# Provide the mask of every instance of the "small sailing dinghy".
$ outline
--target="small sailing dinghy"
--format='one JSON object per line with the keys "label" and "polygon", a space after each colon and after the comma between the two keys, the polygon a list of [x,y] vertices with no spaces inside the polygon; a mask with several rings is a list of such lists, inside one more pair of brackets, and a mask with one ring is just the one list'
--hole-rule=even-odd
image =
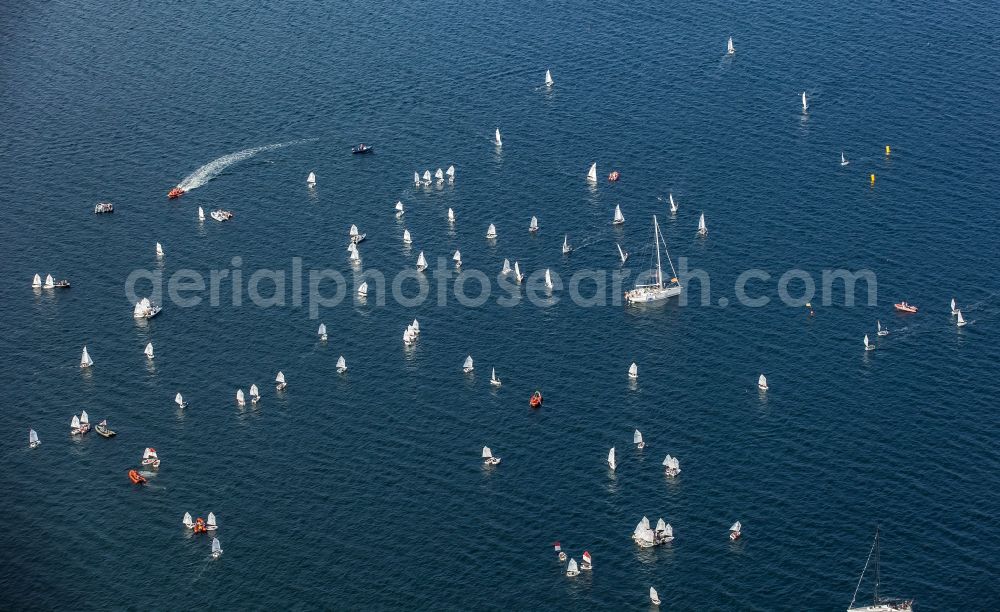
{"label": "small sailing dinghy", "polygon": [[89,354],[86,345],[84,345],[82,352],[80,363],[80,368],[87,368],[91,367],[94,363]]}
{"label": "small sailing dinghy", "polygon": [[416,342],[416,336],[411,326],[407,326],[407,327],[404,331],[402,339],[405,346],[410,346]]}
{"label": "small sailing dinghy", "polygon": [[40,445],[40,441],[36,431],[33,429],[29,429],[29,449],[35,449]]}
{"label": "small sailing dinghy", "polygon": [[731,56],[735,55],[735,50],[732,37],[731,36],[728,38],[727,47],[727,56]]}
{"label": "small sailing dinghy", "polygon": [[537,233],[539,229],[538,221],[536,216],[532,216],[529,225],[529,232],[533,233]]}
{"label": "small sailing dinghy", "polygon": [[182,524],[189,529],[193,528],[194,524],[193,518],[189,512],[185,512],[185,513],[182,519]]}
{"label": "small sailing dinghy", "polygon": [[449,183],[453,183],[455,178],[455,169],[454,165],[450,165],[444,174],[447,176]]}
{"label": "small sailing dinghy", "polygon": [[220,542],[218,538],[213,538],[212,543],[212,558],[216,559],[220,558],[223,552]]}
{"label": "small sailing dinghy", "polygon": [[144,353],[147,358],[151,360],[154,359],[154,352],[152,342],[148,342],[144,350]]}
{"label": "small sailing dinghy", "polygon": [[318,328],[317,333],[321,341],[327,341],[328,338],[327,329],[324,323],[321,323]]}
{"label": "small sailing dinghy", "polygon": [[729,529],[729,537],[731,541],[737,541],[741,536],[741,529],[742,527],[740,521],[736,521]]}
{"label": "small sailing dinghy", "polygon": [[505,258],[502,265],[501,274],[506,275],[510,274],[512,271],[509,260]]}
{"label": "small sailing dinghy", "polygon": [[404,207],[402,201],[397,201],[394,208],[395,210],[395,216],[400,219],[404,214]]}
{"label": "small sailing dinghy", "polygon": [[592,183],[597,184],[597,167],[595,161],[590,168],[587,174],[587,180]]}
{"label": "small sailing dinghy", "polygon": [[568,241],[568,234],[564,236],[564,242],[562,246],[562,251],[563,255],[568,254],[572,251],[572,247],[570,245]]}
{"label": "small sailing dinghy", "polygon": [[133,312],[133,317],[136,319],[151,319],[160,313],[163,307],[152,303],[149,299],[144,297],[135,304]]}
{"label": "small sailing dinghy", "polygon": [[877,320],[877,336],[882,337],[889,335],[890,331],[886,328],[882,328],[881,323],[880,325],[880,320]]}
{"label": "small sailing dinghy", "polygon": [[164,256],[164,252],[161,243],[157,242],[156,245],[156,255],[158,258],[162,258]]}
{"label": "small sailing dinghy", "polygon": [[447,217],[448,221],[450,224],[454,224],[456,219],[455,214],[452,208],[448,207]]}
{"label": "small sailing dinghy", "polygon": [[617,466],[615,454],[615,449],[613,446],[609,451],[607,458],[607,462],[609,467],[612,471],[615,471]]}
{"label": "small sailing dinghy", "polygon": [[314,172],[310,172],[307,177],[307,185],[310,187],[314,187],[316,184],[316,176]]}
{"label": "small sailing dinghy", "polygon": [[348,247],[349,255],[349,261],[353,264],[358,264],[360,261],[360,255],[355,243],[350,243]]}
{"label": "small sailing dinghy", "polygon": [[592,570],[592,558],[588,550],[583,552],[582,558],[582,562],[579,569],[586,570]]}
{"label": "small sailing dinghy", "polygon": [[646,446],[642,435],[640,431],[636,428],[633,435],[633,442],[637,447],[638,449],[642,449]]}
{"label": "small sailing dinghy", "polygon": [[337,373],[341,374],[345,373],[348,369],[345,358],[342,355],[340,355],[336,364],[336,369]]}
{"label": "small sailing dinghy", "polygon": [[698,228],[698,235],[702,237],[706,237],[708,233],[707,226],[705,220],[705,216],[702,212],[699,219]]}
{"label": "small sailing dinghy", "polygon": [[551,87],[554,83],[549,69],[547,69],[545,75],[545,83],[546,87]]}
{"label": "small sailing dinghy", "polygon": [[419,323],[417,319],[414,319],[412,323],[411,324],[411,328],[412,328],[415,335],[419,335],[420,333],[420,327]]}
{"label": "small sailing dinghy", "polygon": [[[887,598],[881,597],[879,593],[880,583],[880,555],[879,528],[877,528],[873,545],[870,551],[847,612],[913,612],[913,599]],[[855,607],[856,598],[868,567],[872,560],[873,554],[875,561],[875,570],[876,576],[874,586],[874,597],[871,605],[862,605]]]}
{"label": "small sailing dinghy", "polygon": [[501,135],[499,128],[496,128],[495,133],[495,144],[498,148],[502,146],[502,142]]}
{"label": "small sailing dinghy", "polygon": [[567,558],[566,552],[562,551],[560,542],[554,542],[554,550],[557,554],[558,558],[561,562],[566,562]]}
{"label": "small sailing dinghy", "polygon": [[110,438],[115,436],[116,432],[110,429],[107,423],[107,419],[103,419],[99,424],[94,427],[95,431],[100,435],[105,438]]}
{"label": "small sailing dinghy", "polygon": [[456,250],[453,256],[453,260],[455,264],[455,269],[461,269],[462,263],[461,254],[459,250]]}
{"label": "small sailing dinghy", "polygon": [[211,511],[208,515],[206,529],[209,531],[214,531],[218,529],[217,521],[216,520],[216,516]]}
{"label": "small sailing dinghy", "polygon": [[652,605],[658,606],[662,603],[655,588],[650,585],[649,591],[649,595]]}
{"label": "small sailing dinghy", "polygon": [[245,406],[245,396],[243,391],[241,388],[236,391],[236,401],[237,405],[241,407]]}
{"label": "small sailing dinghy", "polygon": [[70,435],[78,435],[82,433],[81,429],[81,425],[79,417],[80,416],[74,415],[71,420],[71,428]]}
{"label": "small sailing dinghy", "polygon": [[614,216],[612,223],[614,225],[624,225],[625,219],[620,209],[620,205],[616,205]]}
{"label": "small sailing dinghy", "polygon": [[671,477],[677,476],[681,471],[679,464],[679,460],[675,457],[673,457],[669,454],[667,454],[662,464],[665,467],[664,472],[666,476]]}
{"label": "small sailing dinghy", "polygon": [[40,276],[41,275],[36,273],[33,278],[32,285],[30,285],[34,288],[41,288],[42,286],[42,281]]}
{"label": "small sailing dinghy", "polygon": [[759,390],[763,391],[767,391],[769,387],[768,388],[767,380],[764,374],[760,374],[758,380],[758,386]]}
{"label": "small sailing dinghy", "polygon": [[651,548],[655,546],[655,535],[649,524],[648,518],[644,516],[640,522],[637,525],[632,535],[633,541],[641,548]]}
{"label": "small sailing dinghy", "polygon": [[[951,313],[953,316],[958,314],[958,310],[956,302],[957,301],[953,298],[952,297],[950,304]],[[37,274],[36,277],[37,279]]]}
{"label": "small sailing dinghy", "polygon": [[489,465],[493,466],[497,465],[501,463],[501,458],[493,455],[491,449],[485,445],[482,450],[482,456],[485,465]]}
{"label": "small sailing dinghy", "polygon": [[282,371],[279,371],[275,378],[276,389],[279,391],[285,390],[287,387],[287,383],[284,375]]}
{"label": "small sailing dinghy", "polygon": [[491,223],[488,228],[486,235],[486,239],[492,240],[497,238],[497,234],[496,230],[495,225]]}
{"label": "small sailing dinghy", "polygon": [[418,272],[422,272],[427,269],[428,265],[423,252],[421,251],[418,256],[416,265],[416,269]]}
{"label": "small sailing dinghy", "polygon": [[967,323],[963,316],[963,315],[960,309],[957,313],[957,319],[956,323],[957,327],[962,327],[966,325],[967,325]]}
{"label": "small sailing dinghy", "polygon": [[249,392],[250,397],[253,404],[257,403],[260,397],[259,390],[256,384],[252,384],[250,387]]}
{"label": "small sailing dinghy", "polygon": [[566,576],[571,577],[579,576],[580,572],[577,562],[571,558],[568,563],[566,571]]}
{"label": "small sailing dinghy", "polygon": [[803,90],[801,97],[802,109],[803,113],[807,112],[808,108],[806,94]]}
{"label": "small sailing dinghy", "polygon": [[660,545],[666,544],[672,541],[674,538],[672,527],[670,524],[664,522],[663,518],[659,518],[654,533],[654,540],[655,544]]}
{"label": "small sailing dinghy", "polygon": [[553,283],[550,271],[551,270],[547,268],[545,272],[545,287],[548,289],[553,289],[554,286]]}
{"label": "small sailing dinghy", "polygon": [[415,171],[414,174],[414,183],[417,188],[421,185],[421,179],[419,173]]}
{"label": "small sailing dinghy", "polygon": [[349,235],[351,243],[356,245],[365,240],[367,234],[360,233],[356,225],[352,224],[349,230]]}
{"label": "small sailing dinghy", "polygon": [[524,277],[519,268],[519,264],[516,260],[514,263],[513,274],[515,281],[519,284],[521,283]]}
{"label": "small sailing dinghy", "polygon": [[424,185],[430,185],[432,178],[431,172],[428,168],[427,170],[425,170],[422,176],[422,181]]}
{"label": "small sailing dinghy", "polygon": [[628,252],[624,252],[619,243],[615,243],[618,250],[620,258],[620,263],[623,265],[627,260],[629,256]]}
{"label": "small sailing dinghy", "polygon": [[637,366],[636,362],[632,362],[628,369],[628,377],[631,379],[637,379],[638,375]]}
{"label": "small sailing dinghy", "polygon": [[866,333],[863,340],[864,346],[866,351],[871,351],[875,350],[875,345],[871,344],[870,344],[868,335]]}
{"label": "small sailing dinghy", "polygon": [[43,288],[47,289],[51,289],[55,288],[55,283],[54,279],[51,274],[47,274],[45,278],[45,282]]}
{"label": "small sailing dinghy", "polygon": [[[654,214],[654,241],[656,252],[656,269],[650,272],[655,282],[644,284],[637,283],[633,289],[625,293],[625,299],[629,304],[653,302],[666,299],[670,297],[680,295],[682,288],[677,278],[665,241],[660,232],[657,219]],[[673,275],[668,283],[664,281],[660,257],[660,246],[662,242]]]}
{"label": "small sailing dinghy", "polygon": [[367,297],[368,289],[368,285],[366,281],[364,281],[357,287],[357,293],[358,297],[363,298]]}
{"label": "small sailing dinghy", "polygon": [[496,376],[495,367],[492,369],[490,383],[493,386],[498,387],[502,385],[501,380]]}
{"label": "small sailing dinghy", "polygon": [[438,184],[440,184],[444,182],[444,173],[442,169],[438,168],[434,174],[434,178],[435,178]]}
{"label": "small sailing dinghy", "polygon": [[463,364],[463,373],[469,374],[474,371],[474,362],[472,357],[469,354]]}
{"label": "small sailing dinghy", "polygon": [[408,245],[412,244],[412,240],[411,235],[408,229],[404,229],[404,231],[402,241],[404,245]]}
{"label": "small sailing dinghy", "polygon": [[669,197],[670,213],[673,215],[677,213],[678,210],[678,206],[675,201],[671,193],[670,192]]}
{"label": "small sailing dinghy", "polygon": [[844,153],[842,150],[840,164],[841,166],[845,166],[849,164],[849,162],[846,158]]}
{"label": "small sailing dinghy", "polygon": [[182,395],[179,391],[175,396],[175,402],[178,406],[178,407],[182,409],[186,408],[188,404],[184,400]]}
{"label": "small sailing dinghy", "polygon": [[79,419],[80,423],[80,433],[87,433],[90,429],[89,416],[85,410],[82,411]]}
{"label": "small sailing dinghy", "polygon": [[151,447],[147,447],[144,451],[141,463],[142,467],[148,467],[156,470],[160,465],[160,460],[155,449]]}

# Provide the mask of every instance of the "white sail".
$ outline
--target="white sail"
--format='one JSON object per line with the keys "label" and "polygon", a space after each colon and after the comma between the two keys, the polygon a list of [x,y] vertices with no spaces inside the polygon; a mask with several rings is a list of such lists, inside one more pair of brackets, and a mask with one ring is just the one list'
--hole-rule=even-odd
{"label": "white sail", "polygon": [[765,389],[765,391],[768,387],[767,380],[764,374],[760,374],[759,376],[758,383],[758,387],[761,389]]}
{"label": "white sail", "polygon": [[670,454],[667,454],[665,458],[662,463],[663,466],[667,467],[671,467],[672,463],[672,458]]}
{"label": "white sail", "polygon": [[221,546],[220,542],[218,538],[213,538],[212,543],[212,555],[217,556],[223,552]]}
{"label": "white sail", "polygon": [[435,172],[433,177],[439,181],[443,181],[444,177],[444,173],[442,169],[438,168]]}
{"label": "white sail", "polygon": [[453,255],[453,260],[457,265],[461,265],[462,262],[460,250],[456,250],[454,254]]}
{"label": "white sail", "polygon": [[620,209],[620,205],[616,205],[614,216],[613,224],[622,224],[626,221]]}
{"label": "white sail", "polygon": [[523,277],[520,271],[519,266],[519,262],[515,261],[513,270],[513,274],[517,282],[520,283]]}
{"label": "white sail", "polygon": [[32,285],[32,287],[37,288],[42,286],[42,281],[40,275],[36,273],[33,278]]}
{"label": "white sail", "polygon": [[414,172],[414,181],[415,185],[419,186],[421,182],[419,173],[418,172]]}
{"label": "white sail", "polygon": [[340,355],[336,364],[336,368],[338,372],[343,372],[347,370],[347,367],[345,358],[342,355]]}
{"label": "white sail", "polygon": [[730,36],[727,43],[727,54],[729,55],[733,55],[735,54],[735,50],[732,37]]}
{"label": "white sail", "polygon": [[474,363],[473,359],[470,354],[464,362],[463,370],[467,372],[474,370]]}
{"label": "white sail", "polygon": [[966,325],[966,322],[960,309],[957,312],[957,326],[961,327]]}
{"label": "white sail", "polygon": [[420,331],[420,327],[419,323],[417,319],[414,319],[411,325],[415,333],[419,335]]}
{"label": "white sail", "polygon": [[82,352],[80,364],[80,368],[87,368],[93,365],[93,361],[90,356],[87,349],[86,345],[84,345]]}
{"label": "white sail", "polygon": [[178,406],[183,407],[185,403],[182,395],[179,391],[175,396],[175,402]]}
{"label": "white sail", "polygon": [[210,512],[207,518],[207,527],[209,530],[213,530],[217,528],[217,522],[214,513]]}
{"label": "white sail", "polygon": [[841,156],[841,160],[840,164],[841,166],[845,166],[849,164],[848,160],[846,160],[845,154],[842,150]]}
{"label": "white sail", "polygon": [[575,559],[571,558],[568,563],[566,573],[569,576],[574,576],[579,574],[578,564]]}
{"label": "white sail", "polygon": [[236,394],[236,399],[237,403],[241,406],[245,404],[245,397],[244,393],[242,389],[238,389],[237,393]]}
{"label": "white sail", "polygon": [[629,378],[637,378],[638,374],[637,373],[637,364],[634,362],[629,366],[628,373]]}
{"label": "white sail", "polygon": [[431,173],[429,169],[425,170],[422,176],[423,182],[427,184],[431,183]]}
{"label": "white sail", "polygon": [[80,418],[80,423],[83,425],[89,425],[89,416],[88,414],[84,409],[81,413]]}
{"label": "white sail", "polygon": [[143,459],[156,459],[159,457],[154,449],[150,447],[144,448]]}
{"label": "white sail", "polygon": [[554,288],[553,287],[553,284],[550,272],[550,269],[546,269],[545,274],[545,286],[550,289]]}
{"label": "white sail", "polygon": [[597,167],[595,161],[590,168],[587,175],[587,180],[596,184],[597,180]]}
{"label": "white sail", "polygon": [[158,241],[156,244],[156,253],[158,257],[163,257],[164,253],[162,246]]}
{"label": "white sail", "polygon": [[668,538],[673,539],[673,530],[671,524],[667,523],[664,527],[663,532],[664,536]]}
{"label": "white sail", "polygon": [[352,237],[357,236],[359,233],[358,227],[356,225],[352,224],[350,227],[349,232],[349,236]]}
{"label": "white sail", "polygon": [[200,205],[198,208],[198,219],[199,221],[203,221],[205,220],[205,216],[203,208]]}
{"label": "white sail", "polygon": [[497,234],[496,230],[495,225],[491,223],[488,228],[486,235],[486,238],[491,239],[497,238]]}
{"label": "white sail", "polygon": [[490,448],[486,446],[484,446],[482,450],[482,458],[486,459],[491,458],[493,457],[492,452]]}
{"label": "white sail", "polygon": [[325,338],[327,335],[327,329],[324,323],[321,323],[318,328],[317,333],[321,338]]}
{"label": "white sail", "polygon": [[624,252],[619,243],[616,243],[617,248],[619,253],[621,262],[623,263],[627,262],[628,254]]}
{"label": "white sail", "polygon": [[427,268],[427,262],[422,251],[418,255],[417,263],[416,264],[417,270],[423,270]]}
{"label": "white sail", "polygon": [[403,244],[411,244],[412,240],[411,235],[408,229],[404,229],[403,237],[402,240]]}
{"label": "white sail", "polygon": [[[952,297],[950,304],[951,311],[952,315],[957,314],[957,307],[956,300]],[[36,277],[37,279],[37,274]]]}
{"label": "white sail", "polygon": [[651,602],[655,605],[660,605],[661,601],[658,596],[658,594],[655,588],[651,586],[649,590],[649,595]]}
{"label": "white sail", "polygon": [[882,330],[880,322],[880,320],[877,320],[877,332],[881,335]]}
{"label": "white sail", "polygon": [[675,201],[672,195],[672,193],[669,194],[670,211],[673,215],[674,214],[678,211],[678,206]]}
{"label": "white sail", "polygon": [[495,384],[500,382],[496,375],[495,368],[496,367],[493,367],[491,373],[491,383]]}
{"label": "white sail", "polygon": [[705,220],[705,216],[702,212],[699,219],[698,230],[699,235],[707,235],[707,226]]}
{"label": "white sail", "polygon": [[402,202],[401,201],[397,201],[394,208],[397,213],[397,215],[400,215],[404,213],[404,207]]}
{"label": "white sail", "polygon": [[666,529],[666,525],[665,521],[661,518],[659,518],[657,522],[655,527],[655,531],[659,532],[667,530]]}
{"label": "white sail", "polygon": [[536,216],[532,216],[529,225],[529,231],[537,231],[538,229],[538,221]]}
{"label": "white sail", "polygon": [[447,214],[448,221],[451,223],[455,223],[455,214],[452,208],[449,207]]}
{"label": "white sail", "polygon": [[74,415],[71,420],[71,429],[73,430],[77,430],[77,432],[80,428],[81,423],[79,417],[76,415]]}
{"label": "white sail", "polygon": [[316,183],[316,176],[314,172],[310,172],[307,177],[307,184],[310,186],[314,186]]}
{"label": "white sail", "polygon": [[643,442],[643,438],[641,433],[638,429],[634,430],[633,438],[633,442],[634,444],[638,444]]}
{"label": "white sail", "polygon": [[275,378],[275,382],[281,384],[287,383],[286,382],[285,377],[282,371],[279,371],[276,376]]}
{"label": "white sail", "polygon": [[564,235],[564,242],[562,247],[562,251],[564,254],[569,253],[572,249],[568,241],[568,234]]}
{"label": "white sail", "polygon": [[366,281],[364,281],[357,287],[357,295],[360,297],[366,297],[368,292],[368,285]]}
{"label": "white sail", "polygon": [[808,108],[806,93],[803,91],[801,95],[802,107],[804,113]]}
{"label": "white sail", "polygon": [[29,444],[33,446],[37,446],[40,442],[37,433],[34,429],[29,429]]}
{"label": "white sail", "polygon": [[54,279],[51,274],[47,274],[45,278],[45,282],[44,287],[47,288],[54,288],[55,282],[54,284]]}
{"label": "white sail", "polygon": [[551,87],[554,83],[549,69],[547,69],[545,75],[545,85],[549,87]]}
{"label": "white sail", "polygon": [[649,520],[646,516],[643,516],[641,523],[643,525],[644,529],[650,529],[650,525]]}
{"label": "white sail", "polygon": [[502,142],[501,135],[499,128],[497,128],[495,132],[495,145],[499,147],[500,146],[502,146]]}
{"label": "white sail", "polygon": [[729,531],[738,532],[742,531],[741,530],[741,521],[737,521],[730,527]]}
{"label": "white sail", "polygon": [[447,177],[451,180],[453,180],[455,176],[455,169],[454,165],[450,165],[446,171],[445,173]]}
{"label": "white sail", "polygon": [[360,256],[359,252],[356,248],[351,250],[349,257],[349,261],[354,262],[359,262],[360,260]]}
{"label": "white sail", "polygon": [[249,394],[252,400],[255,401],[259,398],[259,390],[256,384],[252,384],[249,390]]}
{"label": "white sail", "polygon": [[608,453],[607,462],[611,470],[615,470],[616,468],[615,448],[613,446]]}
{"label": "white sail", "polygon": [[191,514],[186,511],[182,520],[182,524],[189,528],[193,527],[193,520]]}
{"label": "white sail", "polygon": [[869,340],[869,338],[867,334],[865,334],[864,339],[864,345],[866,349],[868,349],[870,345]]}
{"label": "white sail", "polygon": [[506,275],[510,273],[511,271],[509,260],[505,258],[502,267],[501,273]]}

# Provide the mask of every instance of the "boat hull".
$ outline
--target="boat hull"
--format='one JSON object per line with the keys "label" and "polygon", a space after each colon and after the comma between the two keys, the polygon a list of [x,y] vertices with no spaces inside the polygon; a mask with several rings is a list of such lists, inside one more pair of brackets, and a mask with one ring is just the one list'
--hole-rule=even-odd
{"label": "boat hull", "polygon": [[628,303],[633,304],[647,303],[665,300],[671,297],[680,295],[682,291],[682,287],[678,285],[674,285],[660,288],[656,287],[642,287],[634,289],[625,293],[625,298]]}

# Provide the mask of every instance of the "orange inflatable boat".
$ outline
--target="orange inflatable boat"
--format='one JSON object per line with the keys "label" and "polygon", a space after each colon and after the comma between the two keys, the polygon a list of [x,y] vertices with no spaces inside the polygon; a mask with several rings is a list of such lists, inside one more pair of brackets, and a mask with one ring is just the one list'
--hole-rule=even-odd
{"label": "orange inflatable boat", "polygon": [[136,471],[133,469],[128,471],[128,476],[133,484],[145,484],[148,480]]}

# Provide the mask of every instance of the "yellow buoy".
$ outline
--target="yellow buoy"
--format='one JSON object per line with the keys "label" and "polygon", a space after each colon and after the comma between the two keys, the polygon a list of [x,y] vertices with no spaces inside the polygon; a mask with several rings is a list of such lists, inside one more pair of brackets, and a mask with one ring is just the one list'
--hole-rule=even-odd
{"label": "yellow buoy", "polygon": [[876,178],[874,173],[873,172],[870,176],[870,181],[871,185],[874,185],[875,181],[875,177]]}
{"label": "yellow buoy", "polygon": [[886,145],[885,148],[885,153],[888,157],[891,153],[891,150],[889,145]]}

